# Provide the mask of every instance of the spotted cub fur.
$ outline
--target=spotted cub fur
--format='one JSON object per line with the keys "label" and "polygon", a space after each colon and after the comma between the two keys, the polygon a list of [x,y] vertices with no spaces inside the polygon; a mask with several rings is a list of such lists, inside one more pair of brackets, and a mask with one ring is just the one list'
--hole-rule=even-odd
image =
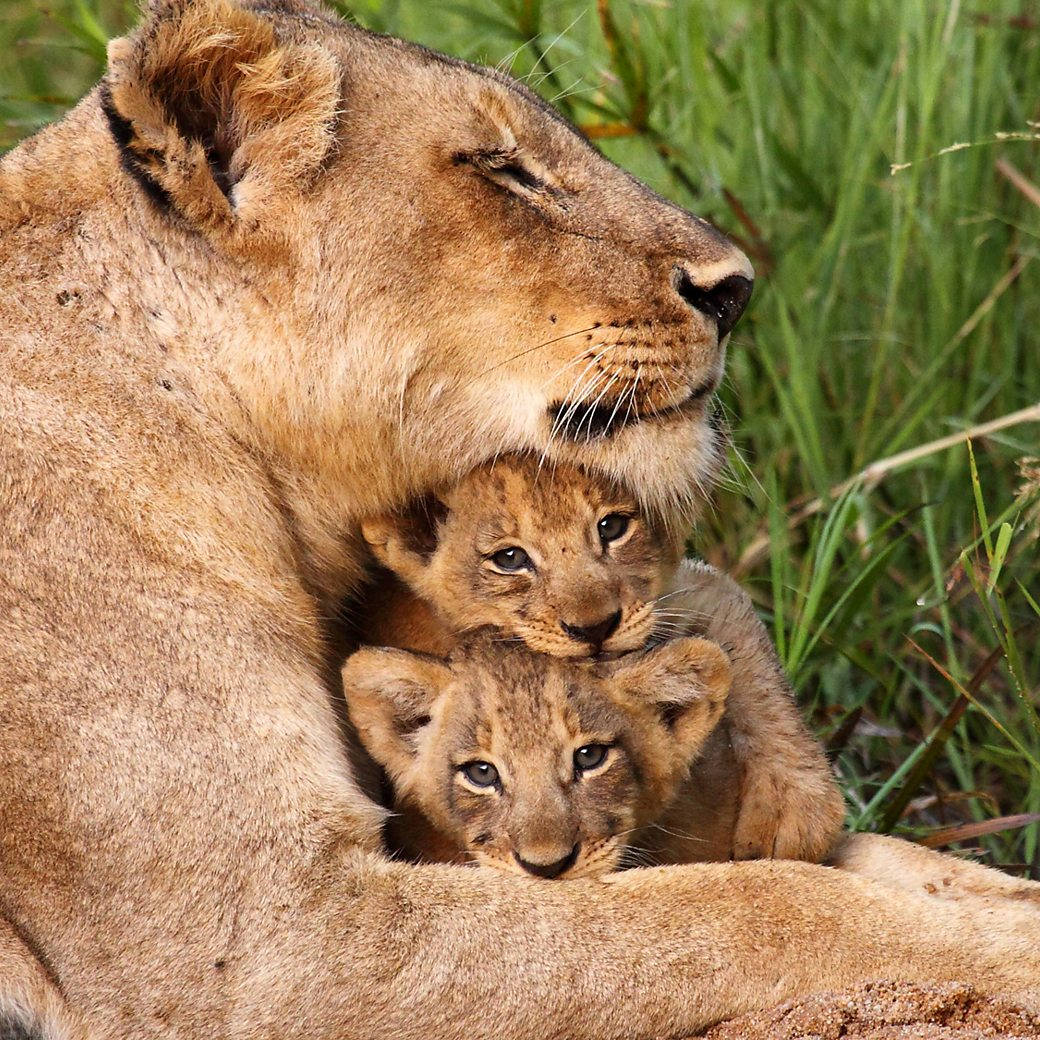
{"label": "spotted cub fur", "polygon": [[638,863],[643,846],[639,830],[658,818],[676,795],[703,743],[721,717],[731,678],[728,658],[716,644],[697,638],[680,639],[590,666],[573,665],[485,633],[459,643],[446,661],[401,650],[364,648],[352,656],[343,673],[350,715],[367,750],[385,768],[395,795],[391,842],[412,859],[473,862],[546,879],[592,876],[617,869],[628,856]]}

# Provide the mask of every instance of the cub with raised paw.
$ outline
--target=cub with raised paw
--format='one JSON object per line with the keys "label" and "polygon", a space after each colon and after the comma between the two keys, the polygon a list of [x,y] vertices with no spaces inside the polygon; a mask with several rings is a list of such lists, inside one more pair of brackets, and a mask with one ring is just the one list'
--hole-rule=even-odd
{"label": "cub with raised paw", "polygon": [[461,635],[489,626],[526,644],[531,650],[562,658],[586,659],[624,653],[662,639],[694,634],[721,644],[733,663],[733,685],[721,727],[707,741],[682,798],[676,799],[657,833],[652,855],[665,862],[742,858],[825,859],[840,834],[844,805],[821,748],[805,727],[767,633],[744,591],[703,563],[681,560],[681,538],[643,510],[632,493],[606,478],[566,464],[542,465],[536,457],[513,454],[474,469],[457,485],[398,512],[367,520],[361,530],[378,564],[360,624],[359,640],[447,656]]}

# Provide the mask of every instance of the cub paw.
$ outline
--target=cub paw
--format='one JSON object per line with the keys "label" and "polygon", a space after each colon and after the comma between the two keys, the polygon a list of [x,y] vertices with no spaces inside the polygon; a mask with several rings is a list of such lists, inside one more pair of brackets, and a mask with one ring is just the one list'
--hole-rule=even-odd
{"label": "cub paw", "polygon": [[741,801],[734,833],[732,855],[736,860],[768,858],[821,862],[829,855],[840,837],[844,820],[844,803],[839,790],[828,773],[791,771],[787,775],[760,770],[749,770],[743,785]]}

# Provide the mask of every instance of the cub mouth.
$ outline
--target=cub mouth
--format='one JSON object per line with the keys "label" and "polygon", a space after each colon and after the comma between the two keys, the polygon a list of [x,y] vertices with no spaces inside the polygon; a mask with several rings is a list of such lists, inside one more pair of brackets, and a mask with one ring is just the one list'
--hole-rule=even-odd
{"label": "cub mouth", "polygon": [[577,409],[565,401],[552,402],[546,410],[554,433],[572,441],[587,441],[599,438],[610,438],[625,428],[646,423],[666,423],[695,417],[705,399],[717,389],[719,380],[714,374],[702,383],[694,386],[682,400],[662,408],[641,411],[629,406],[619,406],[618,401]]}

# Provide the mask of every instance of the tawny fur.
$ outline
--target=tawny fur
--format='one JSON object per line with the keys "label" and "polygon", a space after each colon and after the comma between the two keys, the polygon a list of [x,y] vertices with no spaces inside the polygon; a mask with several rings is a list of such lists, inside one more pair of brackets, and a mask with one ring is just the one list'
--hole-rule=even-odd
{"label": "tawny fur", "polygon": [[[657,599],[666,589],[678,562],[678,546],[663,523],[642,512],[636,495],[598,474],[567,464],[545,464],[538,456],[514,454],[477,467],[452,486],[408,508],[364,521],[361,530],[377,561],[413,591],[410,598],[381,572],[358,605],[361,641],[435,653],[460,634],[493,625],[504,635],[522,639],[533,651],[568,659],[621,653],[645,646],[655,629]],[[496,567],[489,557],[505,548],[520,548],[530,557],[530,566],[509,574]],[[629,523],[621,536],[604,545],[597,532],[598,521],[610,515],[624,516]],[[617,623],[607,637],[596,643],[574,634],[616,615]]]}
{"label": "tawny fur", "polygon": [[47,1040],[87,1040],[87,1031],[64,999],[58,978],[34,955],[21,936],[0,915],[0,1038],[16,1040],[23,1036],[29,1040],[41,1037]]}
{"label": "tawny fur", "polygon": [[[610,662],[574,663],[538,653],[487,630],[457,644],[446,662],[402,650],[363,648],[349,658],[343,670],[344,691],[352,719],[366,749],[384,769],[393,786],[395,818],[391,821],[394,844],[412,858],[428,862],[474,862],[512,872],[566,879],[596,876],[642,860],[643,831],[677,796],[706,737],[720,720],[732,679],[729,661],[717,644],[695,638],[671,640],[648,651],[630,653]],[[475,761],[495,769],[496,781],[480,787],[467,779],[464,767]],[[576,766],[575,753],[584,746],[601,749],[603,760],[587,771]]]}
{"label": "tawny fur", "polygon": [[[353,29],[299,0],[266,0],[255,7],[158,1],[141,30],[112,47],[109,116],[100,91],[0,162],[0,862],[3,920],[21,940],[4,980],[46,977],[54,993],[92,1038],[235,1038],[628,1037],[679,1036],[746,1009],[871,977],[970,979],[985,991],[1035,989],[1040,972],[1036,914],[1016,897],[993,912],[818,866],[780,862],[664,868],[550,886],[494,872],[389,862],[380,851],[381,810],[360,793],[343,750],[327,621],[361,576],[355,523],[457,478],[498,451],[546,449],[609,472],[665,511],[694,500],[718,455],[696,403],[660,412],[722,369],[715,323],[674,293],[677,263],[704,284],[749,268],[723,237],[622,174],[512,81]],[[636,398],[631,421],[610,438],[550,437],[550,407],[568,396],[584,328],[605,329],[607,373]],[[278,46],[277,82],[298,64],[340,74],[332,131],[321,73],[314,108],[294,90],[255,108],[268,25]],[[556,182],[524,200],[480,168],[479,154],[507,145],[509,134]],[[222,62],[217,107],[205,104],[208,61],[180,62],[184,39],[215,41],[242,60]],[[293,155],[297,139],[310,165],[283,183],[267,157]],[[267,144],[235,136],[263,110]],[[650,370],[634,391],[629,362],[642,357]]]}
{"label": "tawny fur", "polygon": [[[765,628],[744,591],[702,563],[678,560],[678,545],[667,529],[642,512],[634,495],[607,479],[572,465],[544,466],[537,457],[514,455],[480,466],[429,502],[364,522],[362,530],[377,559],[400,580],[381,574],[358,605],[361,641],[447,655],[456,634],[494,625],[504,636],[521,638],[532,650],[575,659],[597,651],[618,653],[644,645],[652,635],[698,634],[723,643],[737,665],[738,682],[727,704],[723,725],[691,772],[685,797],[677,798],[647,843],[655,862],[678,863],[737,858],[825,859],[841,832],[845,807],[822,750],[806,729]],[[561,622],[585,626],[617,612],[621,616],[615,632],[599,647],[568,637]],[[523,548],[532,558],[532,572],[498,575],[486,557],[506,545]],[[615,545],[601,545],[596,522],[613,512],[631,517],[630,527]]]}
{"label": "tawny fur", "polygon": [[[716,828],[732,813],[732,840],[729,850],[736,859],[771,857],[823,861],[834,847],[844,819],[844,804],[822,749],[805,726],[774,647],[749,597],[736,583],[701,561],[684,560],[673,577],[671,594],[664,602],[676,614],[681,632],[717,641],[728,653],[733,669],[733,686],[720,733],[696,767],[690,786],[695,798],[699,785],[708,787],[716,813]],[[710,847],[699,840],[700,804],[676,800],[665,826],[677,834],[693,834],[692,842],[669,840],[662,829],[657,853],[668,862],[684,862],[689,855],[701,860]],[[716,772],[721,765],[707,757],[714,753],[722,762],[732,757],[736,780],[735,789],[720,790]],[[720,747],[724,737],[730,747]],[[690,816],[683,816],[684,803]]]}

